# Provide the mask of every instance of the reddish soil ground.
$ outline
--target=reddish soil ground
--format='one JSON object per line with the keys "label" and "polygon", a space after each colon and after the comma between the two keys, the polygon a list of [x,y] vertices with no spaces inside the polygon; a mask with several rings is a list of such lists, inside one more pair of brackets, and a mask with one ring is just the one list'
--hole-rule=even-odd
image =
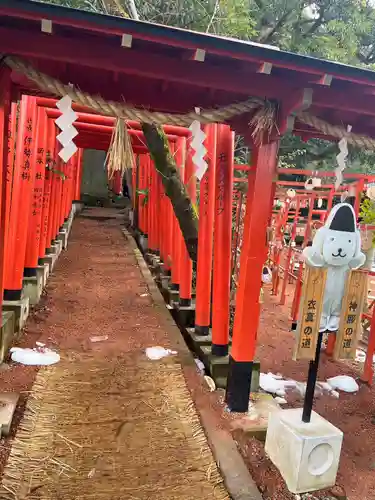
{"label": "reddish soil ground", "polygon": [[[375,460],[373,454],[375,443],[375,408],[374,389],[358,382],[361,388],[357,394],[348,394],[341,392],[338,400],[330,396],[322,396],[315,401],[314,409],[344,432],[344,440],[337,482],[338,487],[330,492],[351,500],[368,500],[375,499]],[[308,362],[292,362],[292,353],[294,342],[294,334],[290,331],[290,322],[288,318],[293,289],[288,287],[289,299],[286,306],[279,306],[276,297],[270,297],[266,291],[258,338],[257,358],[261,361],[261,372],[281,373],[284,377],[304,382],[307,376]],[[288,493],[278,472],[265,455],[263,445],[254,439],[246,440],[241,432],[236,437],[254,478],[267,499],[279,500],[296,498]],[[318,379],[322,381],[337,375],[348,375],[358,378],[361,367],[355,363],[334,362],[322,353]],[[303,402],[301,398],[288,396],[289,404],[283,407],[301,407]]]}
{"label": "reddish soil ground", "polygon": [[[42,300],[29,319],[19,346],[34,346],[37,339],[56,349],[86,351],[98,349],[107,357],[116,356],[119,352],[142,349],[151,345],[169,346],[168,329],[153,303],[132,251],[126,246],[125,241],[119,230],[119,218],[113,219],[114,210],[94,209],[85,211],[84,217],[78,217],[74,223],[68,250],[62,254]],[[329,492],[316,495],[325,498],[338,497],[353,500],[375,500],[375,461],[372,457],[372,451],[375,444],[375,404],[372,389],[362,385],[358,394],[352,395],[340,394],[339,401],[325,395],[316,401],[315,408],[321,415],[343,430],[345,436],[338,479],[338,487]],[[293,334],[289,330],[289,306],[278,306],[276,300],[266,293],[258,338],[257,358],[261,360],[263,372],[270,371],[305,382],[308,368],[307,362],[292,362]],[[249,468],[265,499],[274,500],[289,500],[296,499],[287,490],[278,472],[265,455],[263,444],[239,431],[235,431],[234,436]],[[38,369],[9,363],[1,368],[0,391],[11,390],[21,392],[21,404],[18,409],[10,438],[0,440],[0,477],[3,470],[23,410],[23,406]],[[342,363],[335,363],[322,354],[319,381],[340,374],[358,376],[358,367]],[[189,388],[218,414],[224,427],[237,416],[226,414],[220,393],[209,394],[193,388]],[[107,342],[91,343],[90,336],[109,335]],[[294,398],[288,406],[301,406],[302,401]]]}
{"label": "reddish soil ground", "polygon": [[[61,350],[89,351],[98,348],[109,360],[122,352],[132,351],[155,345],[169,346],[167,330],[161,326],[152,301],[132,251],[127,247],[119,227],[121,219],[104,219],[117,214],[114,210],[95,209],[85,211],[85,215],[92,215],[97,218],[79,217],[74,222],[68,248],[60,257],[53,274],[49,280],[45,294],[41,302],[29,318],[21,339],[19,345],[23,347],[34,347],[37,340],[43,342],[49,347]],[[0,373],[0,391],[13,391],[21,393],[21,404],[17,411],[10,438],[0,440],[0,476],[1,476],[18,424],[23,412],[23,406],[31,387],[37,372],[36,368],[10,363],[2,366]],[[96,343],[90,342],[90,337],[108,335],[108,340]]]}

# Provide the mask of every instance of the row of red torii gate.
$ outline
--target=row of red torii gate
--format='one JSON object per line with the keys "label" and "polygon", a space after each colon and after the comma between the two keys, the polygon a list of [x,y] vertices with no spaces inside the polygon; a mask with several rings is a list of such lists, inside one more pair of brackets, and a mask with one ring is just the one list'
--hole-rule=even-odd
{"label": "row of red torii gate", "polygon": [[[208,349],[211,362],[227,364],[227,402],[231,410],[246,411],[252,379],[260,304],[261,275],[248,275],[252,261],[265,263],[275,247],[270,238],[270,233],[259,232],[255,254],[249,253],[249,234],[256,231],[256,221],[251,219],[251,211],[247,209],[240,236],[237,220],[239,216],[238,189],[245,180],[247,187],[246,204],[256,207],[257,200],[252,200],[257,159],[254,153],[254,167],[234,165],[234,134],[228,125],[210,124],[205,126],[208,170],[198,184],[191,145],[191,132],[188,128],[165,125],[164,129],[170,149],[191,201],[196,208],[199,224],[197,264],[194,268],[170,200],[165,193],[161,175],[157,171],[146,146],[140,123],[127,122],[135,159],[134,164],[125,166],[131,175],[126,176],[131,185],[133,226],[142,236],[142,245],[147,238],[147,251],[155,257],[158,268],[168,279],[167,290],[178,297],[177,310],[194,312],[193,337]],[[8,145],[3,166],[2,199],[2,231],[4,242],[2,246],[1,285],[5,307],[22,300],[27,290],[53,256],[57,240],[64,239],[66,225],[74,203],[80,201],[84,148],[108,150],[115,125],[114,118],[88,113],[86,108],[75,104],[78,152],[65,164],[58,154],[61,148],[56,138],[58,134],[55,122],[61,115],[54,99],[23,95],[20,101],[9,103],[9,121],[3,123]],[[275,196],[280,197],[280,186],[295,187],[298,183],[276,180],[268,205],[269,229],[275,226],[273,205]],[[302,278],[300,266],[292,308],[292,321],[297,320]],[[373,180],[371,176],[359,176],[356,186],[355,208],[358,215],[360,197],[365,181]],[[122,190],[122,169],[116,171],[108,183],[116,193]],[[326,192],[297,193],[296,202],[299,208],[300,198],[332,197],[332,188],[327,196]],[[235,287],[240,283],[236,294],[234,324],[230,326],[230,307],[233,302],[233,279]],[[291,275],[292,249],[288,246],[287,276]],[[299,210],[294,211],[292,238],[299,222]],[[325,216],[327,210],[316,210],[310,202],[308,221],[315,210]],[[284,276],[281,303],[285,303],[286,277]],[[240,266],[236,263],[238,247],[242,249]],[[246,172],[246,177],[235,177],[235,171]],[[285,215],[279,221],[282,227],[286,222]],[[245,309],[248,297],[251,308]],[[4,119],[6,106],[2,106]]]}
{"label": "row of red torii gate", "polygon": [[[198,187],[190,145],[190,129],[165,125],[169,146],[193,204],[199,207],[199,232],[198,257],[193,289],[193,264],[189,256],[169,198],[165,194],[161,180],[148,153],[139,123],[127,122],[137,165],[132,169],[133,207],[137,226],[141,232],[148,236],[148,250],[159,255],[166,273],[170,275],[170,289],[179,291],[179,307],[192,307],[195,311],[195,334],[210,339],[211,355],[233,363],[235,368],[231,387],[229,366],[228,404],[234,409],[245,411],[248,404],[251,379],[251,367],[254,360],[259,309],[255,312],[250,333],[249,325],[243,325],[244,312],[237,300],[233,339],[229,339],[232,263],[232,216],[234,161],[234,134],[228,125],[209,124],[205,126],[208,169]],[[56,139],[58,132],[54,121],[61,115],[54,99],[23,95],[19,101],[11,103],[8,122],[4,129],[8,144],[3,179],[3,227],[4,240],[1,273],[2,296],[7,306],[13,301],[20,301],[25,293],[25,280],[33,280],[54,251],[56,242],[62,234],[74,202],[80,200],[83,152],[85,148],[108,150],[115,122],[112,118],[90,113],[79,105],[72,105],[78,116],[74,125],[79,133],[75,140],[78,152],[65,164],[57,154],[61,147]],[[262,234],[261,252],[265,261],[267,253],[267,240]],[[119,186],[120,177],[118,171],[110,182],[111,186]],[[259,297],[261,275],[258,283],[254,287]],[[2,105],[2,117],[7,116]],[[272,199],[269,204],[271,217]],[[258,296],[255,305],[259,308]],[[3,91],[3,104],[6,95]],[[229,390],[233,386],[233,395]]]}

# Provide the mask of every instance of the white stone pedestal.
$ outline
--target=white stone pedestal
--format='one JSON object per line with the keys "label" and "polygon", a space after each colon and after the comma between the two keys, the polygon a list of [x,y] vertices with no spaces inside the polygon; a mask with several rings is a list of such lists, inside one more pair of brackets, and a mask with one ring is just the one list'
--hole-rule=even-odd
{"label": "white stone pedestal", "polygon": [[286,483],[289,490],[294,494],[305,493],[331,487],[335,485],[340,456],[343,437],[343,433],[326,420],[316,413],[312,411],[311,423],[302,423],[302,409],[288,409],[272,413],[269,420],[265,446],[265,450],[274,464],[278,468]]}
{"label": "white stone pedestal", "polygon": [[43,288],[46,286],[48,280],[49,274],[49,264],[47,263],[42,264],[44,265],[38,265],[36,270],[37,272],[37,276],[40,276],[42,280]]}
{"label": "white stone pedestal", "polygon": [[2,305],[3,311],[13,311],[15,315],[15,331],[17,334],[21,332],[27,320],[30,310],[30,303],[28,297],[23,296],[20,300],[12,301],[7,301],[3,300]]}
{"label": "white stone pedestal", "polygon": [[43,288],[43,278],[40,274],[36,274],[38,275],[34,277],[29,277],[23,278],[23,295],[29,298],[30,305],[34,306],[39,303],[42,294]]}
{"label": "white stone pedestal", "polygon": [[62,248],[65,249],[67,248],[68,240],[68,231],[64,229],[62,229],[59,233],[57,237],[58,240],[62,242]]}

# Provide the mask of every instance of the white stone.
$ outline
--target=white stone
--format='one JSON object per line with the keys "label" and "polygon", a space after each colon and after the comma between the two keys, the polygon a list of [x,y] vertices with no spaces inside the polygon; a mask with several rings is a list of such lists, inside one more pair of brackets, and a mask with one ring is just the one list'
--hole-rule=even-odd
{"label": "white stone", "polygon": [[335,485],[340,456],[343,437],[343,433],[329,422],[313,411],[310,423],[302,423],[302,409],[286,409],[270,414],[265,446],[265,450],[271,460],[279,470],[286,483],[289,490],[294,494],[305,493],[331,487]]}
{"label": "white stone", "polygon": [[16,409],[19,397],[19,394],[15,393],[9,393],[0,393],[0,435],[7,436],[9,435],[12,421],[15,410]]}

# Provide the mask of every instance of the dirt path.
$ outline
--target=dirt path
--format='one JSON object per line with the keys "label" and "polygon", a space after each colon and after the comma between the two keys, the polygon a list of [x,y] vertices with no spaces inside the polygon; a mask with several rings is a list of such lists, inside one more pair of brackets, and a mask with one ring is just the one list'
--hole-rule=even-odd
{"label": "dirt path", "polygon": [[[34,347],[37,340],[43,342],[50,347],[55,347],[61,352],[97,359],[104,365],[113,366],[119,358],[131,360],[136,356],[141,360],[139,366],[148,361],[143,352],[146,347],[158,345],[170,347],[168,331],[161,322],[133,253],[120,231],[121,215],[113,210],[94,209],[88,210],[74,222],[68,250],[61,255],[54,273],[50,278],[45,296],[28,321],[20,345]],[[1,371],[0,391],[10,390],[20,392],[24,402],[37,375],[38,369],[10,363]],[[0,441],[1,457],[1,471],[2,475],[16,429],[24,410],[22,404],[17,413],[11,437]],[[92,342],[91,338],[97,336],[108,336],[107,340]],[[180,442],[178,450],[188,450],[189,444]],[[205,495],[202,482],[202,498],[216,498],[216,494]],[[189,434],[186,428],[179,437]],[[174,456],[170,448],[170,459]],[[121,369],[126,373],[126,365]],[[65,358],[61,365],[66,365]],[[166,491],[165,498],[170,498]]]}
{"label": "dirt path", "polygon": [[[120,353],[139,352],[152,345],[169,346],[168,333],[149,294],[140,270],[119,229],[120,219],[114,218],[115,210],[93,209],[85,212],[83,217],[78,217],[74,223],[67,251],[62,254],[42,300],[29,319],[20,346],[34,346],[37,340],[63,351],[70,350],[87,354],[101,353],[109,362]],[[357,395],[340,395],[339,401],[324,396],[316,402],[316,410],[344,431],[344,443],[338,479],[338,483],[345,491],[349,500],[370,500],[375,498],[375,465],[372,455],[375,446],[374,419],[375,412],[374,391],[362,385]],[[289,332],[288,307],[279,307],[275,299],[266,295],[259,332],[257,356],[262,362],[262,371],[280,372],[284,375],[304,382],[307,372],[307,363],[291,361],[293,334]],[[235,435],[252,475],[263,492],[265,499],[280,500],[295,499],[287,490],[279,474],[265,455],[263,445],[257,441],[244,435]],[[0,370],[0,391],[10,390],[20,392],[25,401],[37,373],[36,368],[25,367],[11,363]],[[345,364],[334,363],[323,355],[319,376],[320,380],[339,374],[357,375],[356,370]],[[23,412],[22,404],[17,413],[10,438],[0,440],[0,476],[3,472],[17,425]],[[229,420],[221,399],[214,395],[200,394],[201,399],[209,400],[224,424]],[[108,341],[93,343],[89,337],[108,335]],[[290,406],[301,406],[302,400],[291,400]]]}

